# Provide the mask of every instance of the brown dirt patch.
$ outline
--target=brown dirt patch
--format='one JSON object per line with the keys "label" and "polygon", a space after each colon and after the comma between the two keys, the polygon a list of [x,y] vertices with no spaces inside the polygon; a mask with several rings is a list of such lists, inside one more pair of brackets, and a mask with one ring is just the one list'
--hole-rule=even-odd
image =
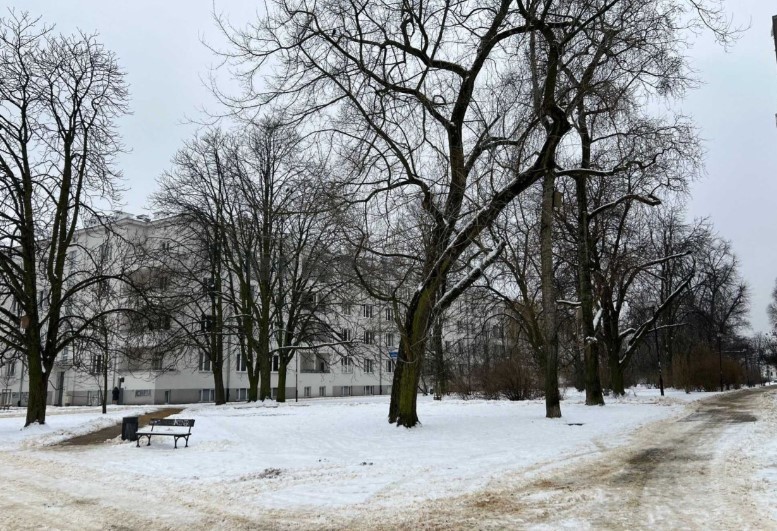
{"label": "brown dirt patch", "polygon": [[[60,446],[79,446],[99,444],[103,443],[107,440],[116,438],[122,434],[122,425],[120,421],[117,424],[86,434],[74,437],[61,442]],[[151,418],[163,418],[182,412],[183,408],[165,408],[144,414],[139,416],[139,428],[146,426],[149,424]]]}

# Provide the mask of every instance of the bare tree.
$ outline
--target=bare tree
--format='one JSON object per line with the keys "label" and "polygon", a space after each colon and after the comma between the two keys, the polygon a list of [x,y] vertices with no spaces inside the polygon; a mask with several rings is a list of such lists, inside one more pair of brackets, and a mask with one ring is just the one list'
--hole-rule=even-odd
{"label": "bare tree", "polygon": [[121,148],[114,124],[115,119],[126,112],[127,92],[124,77],[113,54],[102,47],[94,36],[81,33],[70,36],[60,36],[27,14],[11,12],[0,21],[0,219],[0,277],[3,283],[2,291],[22,310],[22,328],[17,315],[4,307],[0,312],[0,342],[7,348],[25,353],[30,387],[26,424],[45,422],[48,379],[57,356],[72,340],[71,335],[63,335],[63,308],[67,300],[99,280],[89,276],[71,284],[67,283],[66,260],[75,233],[80,228],[85,214],[116,197],[116,172],[113,168],[113,157]]}
{"label": "bare tree", "polygon": [[[564,68],[594,35],[613,24],[622,29],[615,9],[659,11],[674,30],[680,11],[654,1],[514,2],[508,1],[410,4],[403,2],[384,4],[358,0],[337,4],[297,0],[278,0],[266,18],[242,31],[225,28],[234,45],[228,56],[247,87],[244,96],[225,100],[241,113],[270,102],[287,105],[289,117],[333,142],[345,162],[344,196],[365,203],[365,220],[383,216],[390,225],[396,217],[419,214],[414,257],[382,247],[373,254],[380,256],[404,255],[412,263],[418,283],[407,299],[401,328],[400,363],[395,375],[388,421],[409,427],[417,424],[416,394],[428,338],[434,322],[455,299],[475,281],[503,249],[504,242],[486,246],[481,236],[511,201],[540,179],[546,178],[546,204],[552,193],[551,179],[562,175],[556,151],[572,125],[564,105],[574,100],[574,94],[563,94],[560,77]],[[553,391],[555,376],[553,326],[545,324],[548,363],[546,415],[559,416],[558,390]],[[265,64],[277,67],[265,90],[257,93],[257,77]],[[551,267],[546,267],[546,323],[552,323]],[[441,292],[452,269],[468,267],[470,273]],[[704,3],[694,4],[704,12]]]}
{"label": "bare tree", "polygon": [[337,350],[351,341],[341,339],[335,328],[338,307],[332,303],[347,280],[337,274],[340,262],[336,215],[326,198],[329,194],[324,183],[326,168],[316,158],[293,128],[283,123],[281,115],[270,114],[249,124],[249,133],[236,155],[231,196],[225,203],[225,255],[233,284],[233,312],[240,316],[241,328],[238,338],[249,379],[249,400],[263,400],[271,396],[270,379],[271,359],[278,357],[278,401],[285,401],[288,364],[301,352],[326,348]]}

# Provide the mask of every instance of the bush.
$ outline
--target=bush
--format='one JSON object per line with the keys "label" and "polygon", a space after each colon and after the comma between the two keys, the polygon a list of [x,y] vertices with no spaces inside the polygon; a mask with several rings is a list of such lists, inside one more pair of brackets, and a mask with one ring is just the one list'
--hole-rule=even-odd
{"label": "bush", "polygon": [[[695,347],[685,356],[675,356],[672,369],[676,386],[684,388],[688,391],[694,390],[715,391],[720,389],[721,363],[718,352],[705,344],[700,344]],[[740,388],[746,381],[746,375],[742,366],[736,361],[728,358],[724,355],[722,359],[722,372],[724,385],[728,388]]]}
{"label": "bush", "polygon": [[499,360],[493,363],[487,372],[482,373],[483,392],[486,397],[497,399],[504,398],[512,401],[516,401],[539,398],[544,396],[544,392],[542,379],[533,363],[517,356]]}

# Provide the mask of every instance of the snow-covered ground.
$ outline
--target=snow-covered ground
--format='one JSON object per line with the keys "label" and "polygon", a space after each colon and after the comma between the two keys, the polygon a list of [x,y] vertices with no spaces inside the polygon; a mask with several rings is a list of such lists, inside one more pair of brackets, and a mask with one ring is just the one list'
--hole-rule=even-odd
{"label": "snow-covered ground", "polygon": [[136,416],[159,408],[152,406],[116,406],[112,405],[108,407],[106,415],[102,415],[99,407],[90,407],[82,406],[62,408],[58,407],[48,407],[45,425],[33,425],[23,428],[26,411],[19,408],[6,411],[0,411],[0,451],[17,450],[21,448],[43,447],[53,445],[76,436],[96,431],[116,424],[125,416]]}
{"label": "snow-covered ground", "polygon": [[[606,407],[585,407],[582,396],[570,391],[562,404],[563,419],[545,420],[543,401],[518,402],[419,398],[420,427],[408,430],[387,424],[388,397],[309,400],[276,405],[244,404],[215,407],[209,404],[193,404],[177,416],[196,420],[189,448],[173,450],[172,440],[155,438],[149,448],[118,440],[86,447],[59,447],[51,446],[66,438],[98,429],[130,414],[137,414],[149,408],[111,408],[107,419],[95,408],[51,408],[47,425],[21,429],[23,418],[20,413],[0,415],[0,457],[19,473],[26,462],[42,473],[47,467],[60,472],[50,478],[52,488],[74,475],[86,478],[79,486],[79,494],[99,504],[138,485],[147,485],[157,496],[175,492],[208,492],[220,507],[234,507],[252,511],[320,512],[335,511],[355,515],[366,508],[386,507],[457,495],[482,489],[493,479],[509,472],[546,469],[623,444],[639,426],[677,414],[688,402],[708,395],[669,390],[665,399],[658,396],[657,390],[638,388],[619,400],[609,399]],[[176,514],[182,518],[193,518],[183,506]],[[88,478],[100,478],[91,489]],[[116,486],[106,494],[105,484]],[[64,482],[59,489],[73,489]]]}

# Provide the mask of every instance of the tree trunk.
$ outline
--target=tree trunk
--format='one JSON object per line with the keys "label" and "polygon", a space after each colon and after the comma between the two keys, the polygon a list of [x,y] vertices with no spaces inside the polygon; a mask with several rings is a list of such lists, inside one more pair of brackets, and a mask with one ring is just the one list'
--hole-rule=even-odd
{"label": "tree trunk", "polygon": [[285,402],[286,398],[285,389],[286,389],[287,373],[288,361],[284,359],[286,356],[280,356],[279,364],[278,377],[278,387],[276,399],[277,402]]}
{"label": "tree trunk", "polygon": [[37,352],[30,356],[28,372],[29,382],[29,389],[27,411],[25,426],[35,423],[41,424],[45,424],[46,409],[48,382],[48,373],[43,371],[41,365],[40,358]]}
{"label": "tree trunk", "polygon": [[248,402],[255,402],[258,400],[259,382],[259,374],[255,371],[253,371],[248,374],[249,383],[248,394],[247,398]]}
{"label": "tree trunk", "polygon": [[576,182],[576,193],[578,216],[578,295],[581,306],[582,328],[585,374],[586,405],[604,405],[603,393],[599,376],[599,362],[598,353],[595,347],[595,335],[593,305],[593,292],[591,275],[590,242],[588,226],[588,214],[587,185],[585,177],[577,177]]}
{"label": "tree trunk", "polygon": [[405,364],[400,362],[398,358],[394,368],[392,383],[389,412],[388,419],[390,424],[396,423],[399,415],[400,390],[402,378],[403,368]]}
{"label": "tree trunk", "polygon": [[[399,399],[396,422],[397,426],[403,426],[409,428],[415,426],[418,422],[417,411],[416,407],[417,403],[417,391],[421,370],[420,370],[423,357],[423,353],[417,351],[408,356],[415,361],[404,363],[401,377],[399,393]],[[418,350],[423,350],[423,346]],[[402,356],[402,352],[400,352],[400,357]]]}
{"label": "tree trunk", "polygon": [[271,361],[268,353],[265,352],[260,355],[259,363],[260,361],[259,390],[259,400],[272,399],[271,386]]}
{"label": "tree trunk", "polygon": [[389,422],[396,422],[397,426],[413,427],[418,423],[417,410],[417,391],[427,345],[427,335],[430,330],[430,318],[436,297],[438,286],[433,285],[428,287],[416,296],[410,305],[406,318],[403,332],[401,336],[397,370],[401,370],[401,374],[395,375],[389,414]]}
{"label": "tree trunk", "polygon": [[214,362],[212,371],[214,379],[215,401],[215,405],[222,405],[226,403],[226,399],[223,375],[223,359],[216,363]]}
{"label": "tree trunk", "polygon": [[609,350],[608,354],[609,358],[609,364],[611,383],[611,388],[614,396],[624,396],[625,394],[623,368],[619,361],[619,351]]}
{"label": "tree trunk", "polygon": [[555,176],[549,171],[543,178],[543,196],[541,216],[540,238],[541,242],[541,286],[543,302],[543,327],[546,367],[545,376],[545,392],[546,418],[561,418],[560,395],[558,387],[558,339],[556,305],[556,295],[553,262],[553,204],[555,188]]}
{"label": "tree trunk", "polygon": [[435,322],[432,337],[433,343],[434,363],[435,385],[435,397],[441,399],[443,395],[447,393],[447,378],[444,355],[443,344],[443,322],[441,318]]}
{"label": "tree trunk", "polygon": [[102,414],[107,414],[107,403],[108,381],[108,353],[106,349],[102,370],[103,381],[102,398],[101,402],[102,408]]}

